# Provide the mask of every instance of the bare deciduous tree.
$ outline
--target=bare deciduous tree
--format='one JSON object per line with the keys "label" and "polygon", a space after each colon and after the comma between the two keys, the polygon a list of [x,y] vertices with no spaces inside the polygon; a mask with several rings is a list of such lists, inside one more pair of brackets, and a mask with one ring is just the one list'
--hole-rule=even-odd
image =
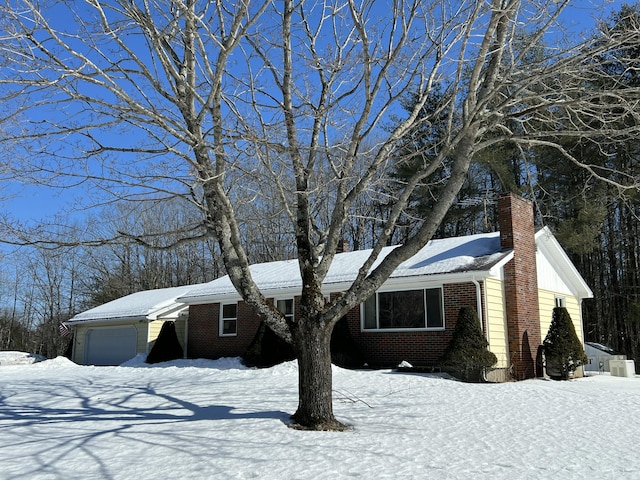
{"label": "bare deciduous tree", "polygon": [[[341,317],[376,291],[401,262],[411,257],[431,238],[459,192],[475,155],[509,140],[525,150],[542,144],[558,150],[566,161],[612,183],[611,171],[582,162],[561,147],[560,134],[620,141],[638,133],[639,122],[619,122],[620,116],[637,120],[639,93],[635,88],[593,91],[584,87],[597,71],[609,76],[606,52],[626,42],[639,43],[638,27],[623,33],[602,31],[598,39],[567,46],[558,19],[569,0],[419,1],[332,0],[312,2],[157,0],[68,1],[57,2],[7,1],[2,8],[2,99],[22,120],[21,129],[6,139],[30,147],[29,165],[20,165],[20,172],[41,182],[94,184],[109,195],[130,199],[149,192],[170,196],[179,195],[201,208],[204,228],[217,239],[229,277],[246,302],[255,308],[279,335],[292,340],[299,364],[299,405],[293,419],[307,429],[342,429],[333,414],[329,340],[333,326]],[[300,316],[288,323],[252,282],[242,226],[234,207],[252,190],[268,184],[290,222],[303,285],[299,300]],[[397,196],[380,225],[369,256],[348,291],[326,304],[321,288],[355,205],[379,193],[393,163],[422,153],[399,148],[407,134],[436,119],[444,128],[424,165],[394,190]],[[403,245],[379,259],[415,187],[434,175],[444,184],[430,214]],[[423,107],[437,84],[443,87],[439,105],[425,116]],[[615,182],[621,188],[635,188],[638,180],[630,175],[617,175]],[[399,104],[411,93],[413,109],[405,114]],[[543,39],[554,47],[540,50]],[[529,41],[522,46],[523,29]]]}

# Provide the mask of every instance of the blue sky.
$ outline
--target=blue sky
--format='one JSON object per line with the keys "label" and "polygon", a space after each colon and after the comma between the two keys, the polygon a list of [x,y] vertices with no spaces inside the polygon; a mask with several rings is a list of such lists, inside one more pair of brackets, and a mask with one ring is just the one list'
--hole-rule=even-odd
{"label": "blue sky", "polygon": [[[50,217],[59,214],[63,214],[68,208],[73,206],[77,199],[85,197],[91,197],[92,191],[85,186],[74,189],[53,189],[40,186],[27,186],[15,183],[1,184],[2,190],[0,197],[0,212],[11,216],[21,221],[30,222]],[[614,1],[593,2],[585,0],[573,2],[573,4],[565,13],[565,19],[577,36],[584,31],[589,31],[593,26],[593,18],[603,15],[608,16],[610,12],[619,10],[622,5],[630,2]]]}

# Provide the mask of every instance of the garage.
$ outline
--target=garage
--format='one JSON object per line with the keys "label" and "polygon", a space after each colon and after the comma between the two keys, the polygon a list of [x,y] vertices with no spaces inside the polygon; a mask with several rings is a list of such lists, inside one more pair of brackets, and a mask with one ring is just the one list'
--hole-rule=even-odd
{"label": "garage", "polygon": [[87,331],[85,353],[85,364],[94,365],[118,365],[134,357],[136,354],[137,332],[134,326],[128,326],[91,328]]}

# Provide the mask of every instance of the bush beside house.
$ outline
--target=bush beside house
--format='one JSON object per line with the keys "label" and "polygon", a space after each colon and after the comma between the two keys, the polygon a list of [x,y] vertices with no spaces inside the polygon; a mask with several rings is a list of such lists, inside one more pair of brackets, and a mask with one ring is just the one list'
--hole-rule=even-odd
{"label": "bush beside house", "polygon": [[480,321],[476,312],[472,307],[461,307],[453,335],[441,359],[443,366],[450,368],[453,375],[465,381],[478,381],[483,378],[482,374],[483,370],[496,364],[498,359],[488,348],[488,343],[480,327]]}
{"label": "bush beside house", "polygon": [[146,358],[145,363],[152,364],[169,361],[183,358],[183,349],[178,339],[174,322],[170,321],[166,321],[162,326],[158,337]]}
{"label": "bush beside house", "polygon": [[552,321],[547,335],[543,343],[546,371],[549,376],[554,379],[565,380],[572,376],[576,369],[588,362],[588,359],[585,353],[582,345],[577,335],[568,310],[564,307],[555,307],[553,311]]}

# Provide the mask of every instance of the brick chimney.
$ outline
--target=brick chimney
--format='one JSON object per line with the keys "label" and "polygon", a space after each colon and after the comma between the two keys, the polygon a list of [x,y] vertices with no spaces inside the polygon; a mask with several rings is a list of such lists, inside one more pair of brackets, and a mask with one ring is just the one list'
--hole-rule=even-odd
{"label": "brick chimney", "polygon": [[342,253],[349,252],[350,250],[350,243],[349,241],[344,239],[340,239],[337,246],[336,253]]}
{"label": "brick chimney", "polygon": [[511,193],[501,196],[498,200],[498,218],[500,229],[500,240],[502,249],[513,249],[513,259],[504,266],[504,287],[508,334],[508,345],[513,376],[517,380],[536,377],[536,358],[541,339],[537,278],[535,234],[533,206],[530,201]]}

